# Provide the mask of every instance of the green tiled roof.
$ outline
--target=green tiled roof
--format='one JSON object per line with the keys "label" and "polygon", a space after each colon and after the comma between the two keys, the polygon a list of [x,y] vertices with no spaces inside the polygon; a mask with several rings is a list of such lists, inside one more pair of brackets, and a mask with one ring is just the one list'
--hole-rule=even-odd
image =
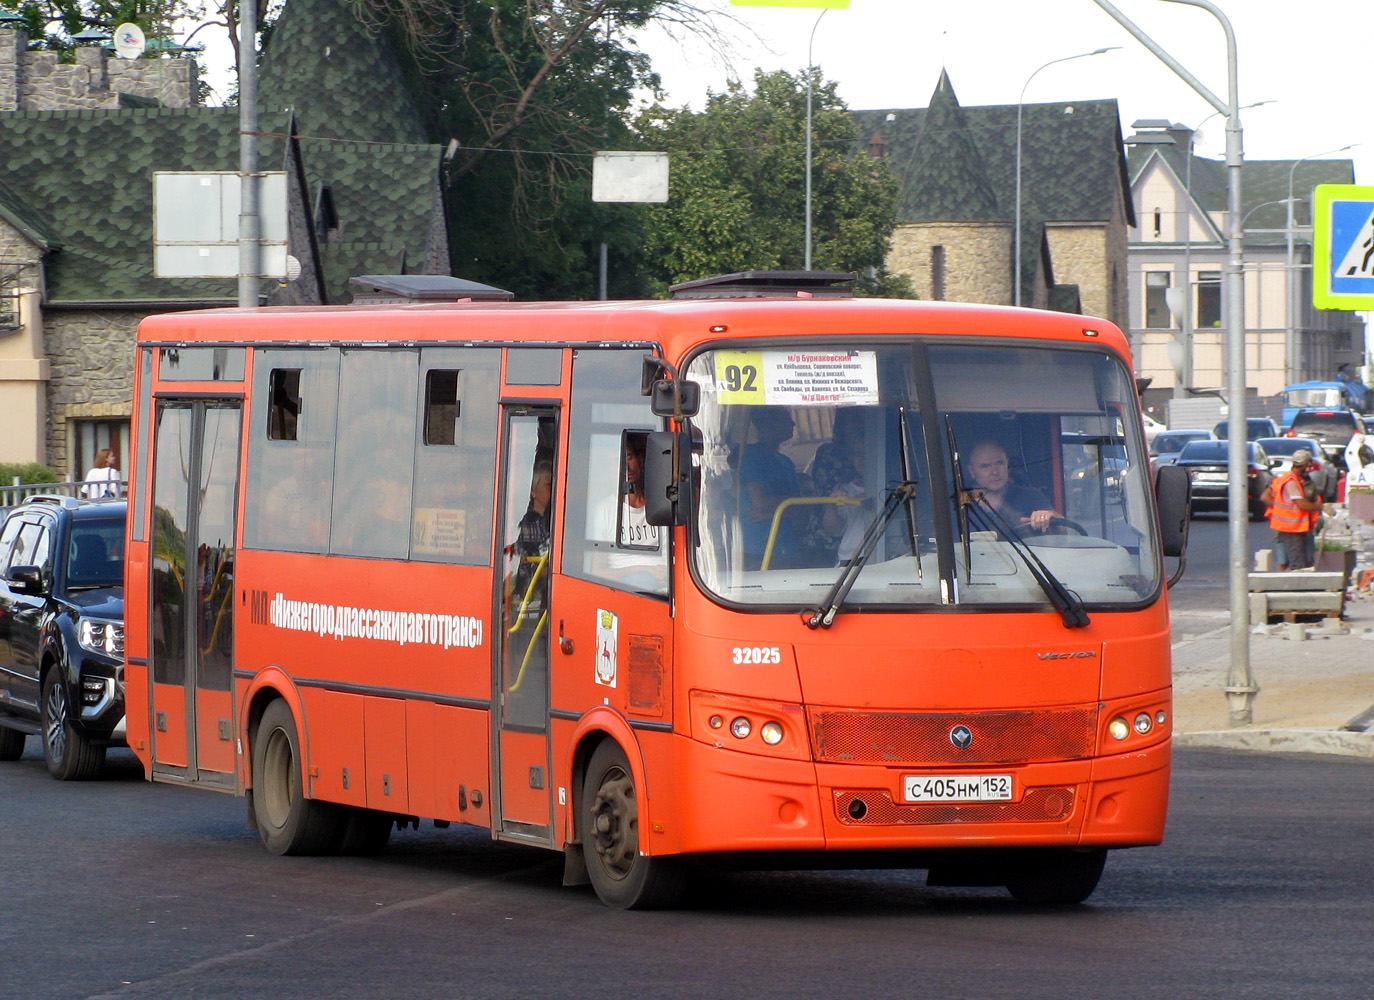
{"label": "green tiled roof", "polygon": [[354,13],[355,5],[341,0],[288,0],[261,59],[258,92],[260,108],[272,113],[294,108],[300,134],[313,137],[422,144],[428,140],[393,51],[383,34],[372,34]]}
{"label": "green tiled roof", "polygon": [[[49,303],[56,305],[237,301],[237,279],[172,280],[152,277],[152,172],[239,169],[239,117],[238,108],[127,108],[118,110],[0,113],[0,213],[27,234],[37,235],[54,250],[46,257]],[[259,93],[264,108],[294,107],[310,204],[321,186],[328,187],[340,218],[335,240],[320,247],[329,302],[350,300],[349,276],[395,271],[403,258],[411,271],[421,270],[435,232],[443,147],[427,144],[391,50],[365,32],[345,4],[332,0],[289,0],[263,64]],[[279,170],[287,167],[288,112],[260,111],[260,169]],[[293,250],[306,235],[293,231]]]}
{"label": "green tiled roof", "polygon": [[[898,218],[903,222],[1015,220],[1018,105],[959,107],[943,73],[928,109],[884,109],[853,112],[863,145],[877,135],[899,181]],[[1022,269],[1026,283],[1035,280],[1042,227],[1047,222],[1105,222],[1113,216],[1114,202],[1130,224],[1134,218],[1116,100],[1022,105]],[[988,193],[975,181],[975,165],[986,179],[997,214],[991,211]],[[946,180],[931,179],[930,172],[949,174]]]}
{"label": "green tiled roof", "polygon": [[[104,303],[191,300],[236,300],[234,279],[172,280],[152,277],[153,171],[238,169],[238,126],[236,109],[133,109],[7,113],[0,116],[0,178],[31,212],[45,219],[60,248],[46,259],[49,300],[54,305],[94,302]],[[280,160],[280,141],[264,140],[264,162],[269,162],[274,144]],[[268,127],[283,128],[284,120]]]}

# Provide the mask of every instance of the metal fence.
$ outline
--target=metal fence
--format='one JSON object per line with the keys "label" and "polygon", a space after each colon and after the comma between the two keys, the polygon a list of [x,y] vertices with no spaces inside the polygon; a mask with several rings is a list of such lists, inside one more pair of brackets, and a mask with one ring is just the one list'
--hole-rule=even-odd
{"label": "metal fence", "polygon": [[16,506],[31,496],[41,494],[52,494],[74,496],[81,496],[83,488],[90,486],[93,492],[109,487],[114,485],[118,496],[127,496],[127,481],[110,482],[106,480],[57,482],[20,484],[17,477],[11,486],[0,486],[0,509]]}

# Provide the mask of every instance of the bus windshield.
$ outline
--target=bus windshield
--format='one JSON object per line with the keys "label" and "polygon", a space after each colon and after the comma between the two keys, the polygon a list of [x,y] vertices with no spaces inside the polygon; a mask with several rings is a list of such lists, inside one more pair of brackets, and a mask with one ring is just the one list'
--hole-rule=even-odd
{"label": "bus windshield", "polygon": [[1088,608],[1138,605],[1156,594],[1160,573],[1133,379],[1118,359],[1103,351],[991,341],[925,344],[910,340],[880,345],[839,342],[817,346],[708,351],[693,358],[687,374],[702,386],[702,405],[692,424],[699,439],[695,571],[705,590],[729,604],[810,609],[827,598],[847,565],[854,578],[843,599],[845,608],[935,605],[1057,606],[1055,590]]}

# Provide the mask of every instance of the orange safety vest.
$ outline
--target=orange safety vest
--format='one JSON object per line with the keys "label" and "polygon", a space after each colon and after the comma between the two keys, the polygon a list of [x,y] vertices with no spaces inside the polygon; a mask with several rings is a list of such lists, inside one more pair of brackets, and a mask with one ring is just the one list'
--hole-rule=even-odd
{"label": "orange safety vest", "polygon": [[1272,481],[1270,488],[1273,505],[1265,511],[1271,528],[1278,532],[1295,533],[1304,533],[1310,531],[1317,518],[1317,512],[1302,510],[1291,504],[1285,503],[1282,498],[1284,488],[1290,479],[1301,488],[1303,481],[1297,473],[1291,470]]}

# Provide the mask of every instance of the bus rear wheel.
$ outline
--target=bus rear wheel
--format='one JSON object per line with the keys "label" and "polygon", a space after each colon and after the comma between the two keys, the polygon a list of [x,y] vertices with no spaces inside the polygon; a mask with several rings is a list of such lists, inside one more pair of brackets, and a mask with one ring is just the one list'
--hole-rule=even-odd
{"label": "bus rear wheel", "polygon": [[20,759],[25,751],[26,735],[16,730],[0,726],[0,761],[15,761]]}
{"label": "bus rear wheel", "polygon": [[1012,896],[1020,902],[1032,904],[1077,904],[1087,899],[1096,888],[1104,867],[1107,853],[1105,849],[1049,849],[1031,851],[1016,862],[1006,885]]}
{"label": "bus rear wheel", "polygon": [[583,784],[581,834],[583,851],[590,882],[604,905],[619,909],[649,909],[670,907],[680,899],[684,883],[682,867],[677,859],[647,856],[640,851],[638,806],[634,777],[627,758],[619,746],[608,739],[595,749],[588,764]]}
{"label": "bus rear wheel", "polygon": [[337,848],[338,854],[364,856],[380,854],[389,840],[395,821],[392,814],[359,807],[345,807],[345,812],[342,818],[342,835]]}
{"label": "bus rear wheel", "polygon": [[339,842],[343,821],[336,806],[304,797],[299,739],[291,711],[284,701],[276,699],[266,708],[256,729],[252,747],[253,809],[260,836],[267,849],[276,855],[307,855],[333,852]]}

